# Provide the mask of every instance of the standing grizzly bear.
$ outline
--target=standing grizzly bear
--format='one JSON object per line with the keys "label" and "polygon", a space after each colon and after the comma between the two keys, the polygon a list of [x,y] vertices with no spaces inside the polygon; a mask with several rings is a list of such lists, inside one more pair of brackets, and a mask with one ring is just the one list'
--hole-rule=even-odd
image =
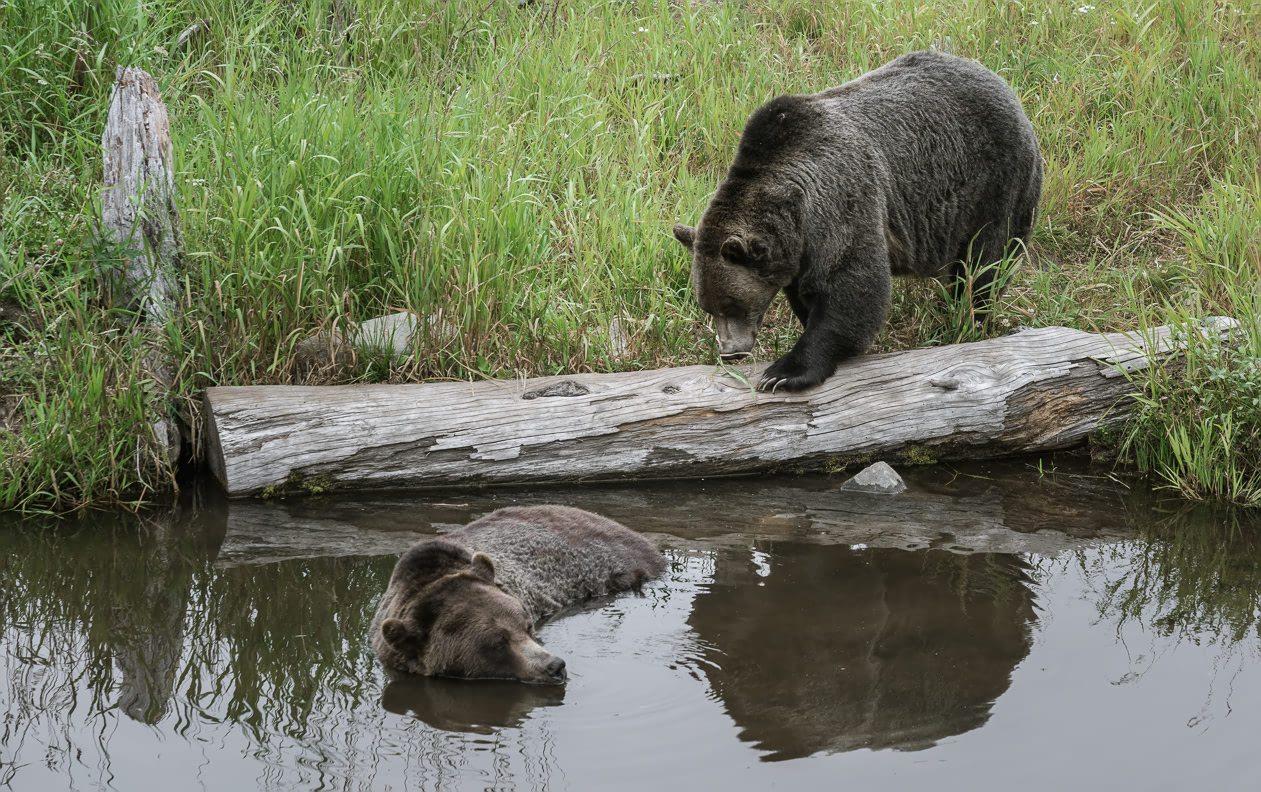
{"label": "standing grizzly bear", "polygon": [[511,679],[528,682],[560,684],[566,681],[565,661],[547,652],[535,639],[534,624],[568,606],[595,597],[639,588],[666,567],[663,555],[644,538],[612,520],[575,508],[550,505],[500,509],[448,534],[415,544],[398,560],[371,626],[372,646],[381,662],[391,669],[412,674]]}
{"label": "standing grizzly bear", "polygon": [[692,280],[699,306],[714,317],[721,358],[729,361],[750,355],[766,309],[781,288],[804,329],[794,348],[766,369],[758,388],[798,390],[818,384],[832,374],[839,360],[863,353],[884,325],[891,301],[891,275],[973,278],[973,306],[984,309],[991,298],[995,263],[1029,243],[1044,174],[1037,139],[1016,95],[1001,78],[975,62],[936,52],[914,52],[849,82],[816,94],[779,96],[756,110],[746,124],[734,162],[695,229],[676,224],[673,235],[693,254]]}

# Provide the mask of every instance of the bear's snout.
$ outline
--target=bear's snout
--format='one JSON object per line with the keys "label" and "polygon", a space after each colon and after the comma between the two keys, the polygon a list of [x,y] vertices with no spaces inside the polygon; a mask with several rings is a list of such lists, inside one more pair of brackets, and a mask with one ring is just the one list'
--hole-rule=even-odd
{"label": "bear's snout", "polygon": [[521,681],[538,684],[564,684],[567,680],[566,662],[560,657],[552,654],[534,640],[530,640],[519,649],[525,662],[524,671],[519,677]]}
{"label": "bear's snout", "polygon": [[545,672],[557,683],[567,682],[566,662],[561,658],[554,655],[545,668]]}
{"label": "bear's snout", "polygon": [[715,324],[720,359],[724,361],[735,361],[750,356],[756,342],[758,327],[757,323],[724,317],[716,317]]}
{"label": "bear's snout", "polygon": [[531,659],[529,671],[521,677],[521,681],[529,682],[537,684],[565,684],[568,678],[565,659],[550,654],[543,650],[543,658]]}

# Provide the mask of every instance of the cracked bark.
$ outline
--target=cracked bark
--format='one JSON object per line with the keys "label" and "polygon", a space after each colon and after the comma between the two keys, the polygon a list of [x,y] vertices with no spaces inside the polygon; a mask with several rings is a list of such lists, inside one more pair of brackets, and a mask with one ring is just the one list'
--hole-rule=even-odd
{"label": "cracked bark", "polygon": [[[1091,431],[1125,419],[1133,387],[1120,371],[1173,363],[1179,355],[1170,327],[1158,328],[1147,335],[1095,334],[1053,326],[977,343],[862,357],[845,362],[822,386],[797,394],[762,394],[711,366],[514,381],[322,387],[270,386],[211,388],[205,393],[213,471],[231,496],[317,477],[321,488],[445,487],[491,484],[697,477],[782,470],[832,469],[857,462],[906,458],[978,459],[1067,448],[1083,442]],[[754,382],[765,364],[742,366],[744,376]],[[1228,319],[1205,332],[1229,333]]]}

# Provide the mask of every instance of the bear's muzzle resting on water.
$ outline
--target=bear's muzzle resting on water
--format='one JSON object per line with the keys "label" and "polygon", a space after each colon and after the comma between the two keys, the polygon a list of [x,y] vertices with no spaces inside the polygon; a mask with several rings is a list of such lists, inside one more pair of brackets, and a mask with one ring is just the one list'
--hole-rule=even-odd
{"label": "bear's muzzle resting on water", "polygon": [[564,660],[548,652],[536,639],[535,624],[569,606],[592,598],[634,590],[662,572],[667,562],[658,549],[638,534],[609,519],[575,508],[553,505],[499,509],[456,531],[414,545],[398,560],[371,626],[371,644],[382,664],[395,671],[420,675],[510,679],[536,683],[560,684],[568,679]]}

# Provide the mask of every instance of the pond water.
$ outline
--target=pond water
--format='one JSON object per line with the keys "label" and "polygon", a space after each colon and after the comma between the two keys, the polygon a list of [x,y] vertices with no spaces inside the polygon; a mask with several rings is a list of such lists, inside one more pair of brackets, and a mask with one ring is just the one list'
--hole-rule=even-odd
{"label": "pond water", "polygon": [[[1081,469],[1011,464],[905,470],[910,490],[894,498],[841,493],[841,477],[738,479],[612,487],[227,504],[208,492],[188,493],[178,507],[137,517],[98,515],[55,522],[0,517],[0,785],[19,790],[314,789],[357,790],[450,789],[585,790],[814,788],[1020,790],[1091,788],[1254,790],[1261,787],[1260,523],[1246,515],[1157,499]],[[570,682],[564,688],[437,679],[387,680],[366,645],[367,627],[398,553],[418,538],[458,526],[501,505],[558,501],[599,511],[649,535],[664,547],[671,566],[643,594],[597,602],[542,627],[540,638],[569,664]]]}

